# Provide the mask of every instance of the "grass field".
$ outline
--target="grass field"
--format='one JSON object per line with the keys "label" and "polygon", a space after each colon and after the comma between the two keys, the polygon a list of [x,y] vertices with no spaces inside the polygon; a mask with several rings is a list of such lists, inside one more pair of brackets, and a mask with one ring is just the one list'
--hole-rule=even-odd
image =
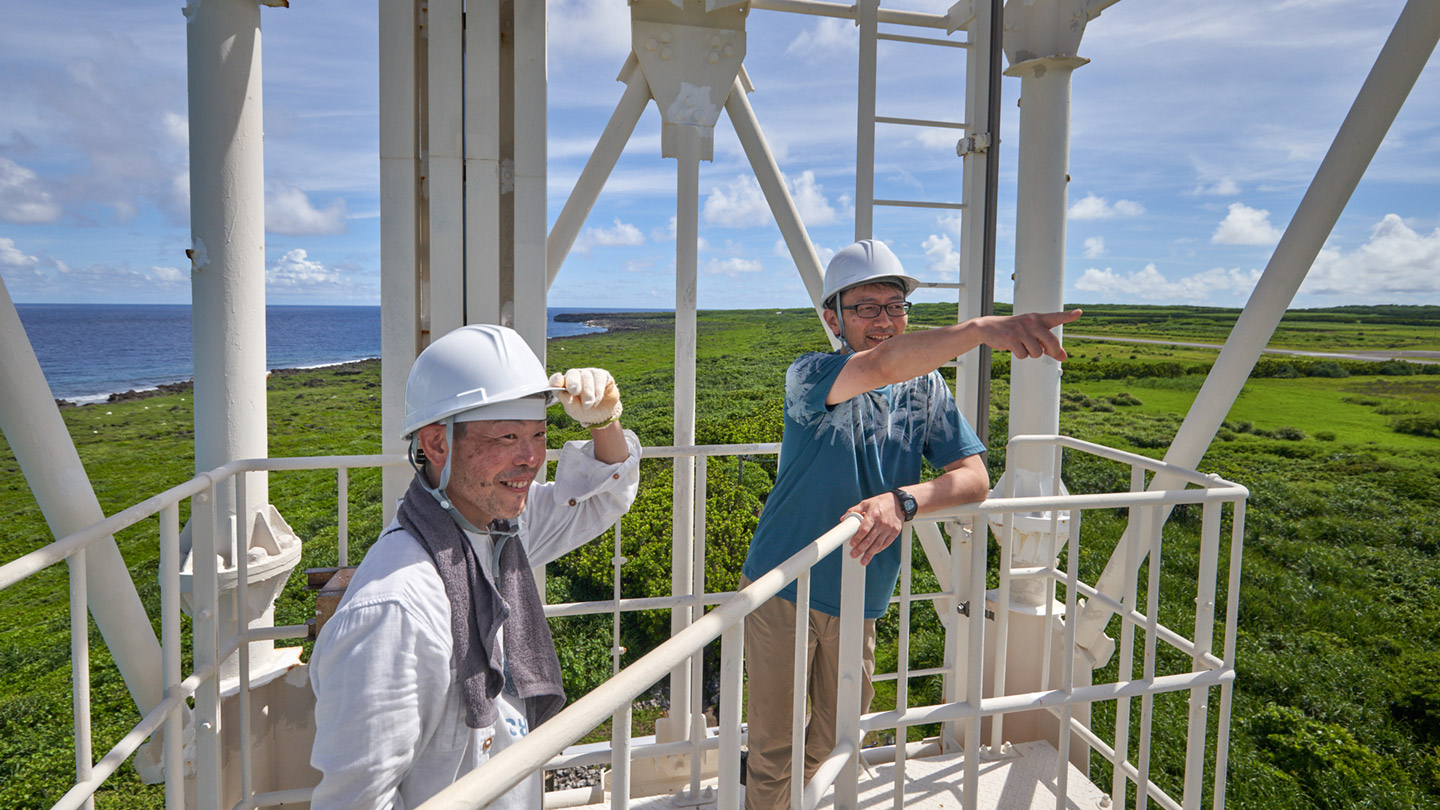
{"label": "grass field", "polygon": [[[1390,365],[1266,359],[1246,387],[1200,466],[1250,487],[1228,806],[1235,808],[1440,808],[1440,447],[1440,375]],[[48,807],[71,782],[68,622],[63,567],[0,594],[0,807]],[[1062,431],[1156,457],[1164,453],[1215,357],[1214,350],[1075,341],[1063,384]],[[794,310],[701,313],[697,436],[702,443],[778,441],[784,367],[801,351],[827,346],[811,312]],[[189,394],[62,411],[107,515],[191,477],[193,464]],[[379,451],[378,363],[271,376],[269,400],[272,456],[370,453]],[[548,361],[553,369],[595,364],[613,370],[625,394],[625,420],[650,445],[671,443],[672,316],[659,313],[636,318],[644,329],[551,341]],[[1294,313],[1276,337],[1283,345],[1327,351],[1360,348],[1440,349],[1440,310],[1394,307]],[[758,460],[712,464],[709,486],[708,581],[712,591],[732,587],[774,467]],[[640,499],[624,520],[626,597],[669,592],[670,464],[646,461]],[[1076,332],[1222,343],[1235,311],[1148,307],[1090,307]],[[272,476],[271,499],[305,541],[303,566],[333,564],[336,539],[333,475],[298,473]],[[10,516],[0,534],[0,559],[10,560],[51,539],[6,444],[0,446],[0,504]],[[593,617],[556,622],[571,698],[603,679],[610,666],[608,620]],[[607,536],[552,565],[546,587],[551,601],[610,597],[610,545]],[[108,748],[137,718],[100,637],[91,627],[97,750]],[[159,608],[153,523],[117,538],[142,598],[153,617]],[[350,484],[352,554],[358,555],[380,527],[379,477],[357,471]],[[1179,514],[1166,528],[1165,582],[1191,582],[1197,518]],[[99,807],[160,807],[160,788],[140,786],[128,766],[98,798]],[[1087,522],[1081,571],[1097,571],[1123,522],[1099,515]],[[669,618],[655,612],[626,620],[623,641],[631,661],[665,634]],[[992,475],[1003,457],[1008,361],[997,356],[992,404]],[[916,611],[911,665],[933,664],[940,649],[933,618]],[[277,604],[277,624],[302,622],[313,608],[296,575]],[[1066,468],[1072,492],[1112,484],[1113,472],[1079,462]],[[1184,707],[1170,700],[1157,711],[1157,740],[1183,718]],[[557,412],[552,416],[551,445],[581,434]],[[1157,742],[1156,769],[1174,772],[1176,748]],[[943,306],[917,306],[916,322],[945,323]],[[912,687],[912,702],[934,697],[923,682]],[[881,638],[894,637],[894,611],[882,623]],[[895,657],[893,642],[880,650],[882,668]],[[927,570],[916,567],[916,590],[927,589]]]}

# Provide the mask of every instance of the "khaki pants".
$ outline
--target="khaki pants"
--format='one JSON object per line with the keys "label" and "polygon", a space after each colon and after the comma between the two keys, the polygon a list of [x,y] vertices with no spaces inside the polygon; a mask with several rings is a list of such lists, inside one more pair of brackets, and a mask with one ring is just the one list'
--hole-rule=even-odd
{"label": "khaki pants", "polygon": [[[746,787],[746,810],[776,810],[790,806],[791,746],[796,604],[778,596],[771,599],[746,618],[744,640],[745,665],[748,678],[747,704],[748,744]],[[810,715],[805,731],[805,780],[809,780],[836,744],[836,705],[840,619],[811,609],[809,619],[807,658],[807,693],[810,697]],[[873,695],[872,679],[875,667],[875,620],[865,620],[861,712],[868,711]],[[741,588],[751,582],[742,576]]]}

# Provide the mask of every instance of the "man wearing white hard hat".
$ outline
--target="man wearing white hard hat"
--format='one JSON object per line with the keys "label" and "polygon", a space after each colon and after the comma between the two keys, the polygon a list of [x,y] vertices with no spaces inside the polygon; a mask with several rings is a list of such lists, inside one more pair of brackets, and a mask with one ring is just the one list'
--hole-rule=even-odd
{"label": "man wearing white hard hat", "polygon": [[[742,586],[763,575],[854,512],[862,519],[848,549],[837,550],[812,568],[806,673],[811,712],[804,739],[806,781],[834,747],[842,552],[866,564],[863,709],[868,711],[874,666],[875,622],[886,610],[899,574],[900,550],[893,540],[916,513],[984,499],[990,486],[980,441],[959,412],[938,367],[982,344],[1026,358],[1047,355],[1063,361],[1066,355],[1052,329],[1080,317],[1080,311],[981,318],[941,328],[906,333],[909,294],[919,285],[884,242],[864,239],[837,252],[825,271],[823,321],[842,343],[839,352],[802,355],[787,371],[780,466],[743,567]],[[768,810],[790,806],[791,716],[796,608],[793,582],[747,618],[745,630],[748,736],[746,810]],[[922,483],[922,459],[943,473]]]}
{"label": "man wearing white hard hat", "polygon": [[[317,732],[310,763],[323,775],[310,803],[315,810],[415,807],[553,716],[565,702],[559,665],[531,570],[598,536],[631,506],[638,486],[639,441],[620,427],[620,394],[609,373],[600,369],[576,369],[550,377],[519,334],[505,327],[472,324],[439,337],[417,357],[407,383],[403,433],[416,474],[393,520],[364,558],[335,613],[323,626],[310,662]],[[547,406],[559,400],[568,414],[590,430],[591,441],[566,443],[552,483],[535,481],[545,468]],[[540,810],[543,787],[537,772],[489,806],[517,810]]]}

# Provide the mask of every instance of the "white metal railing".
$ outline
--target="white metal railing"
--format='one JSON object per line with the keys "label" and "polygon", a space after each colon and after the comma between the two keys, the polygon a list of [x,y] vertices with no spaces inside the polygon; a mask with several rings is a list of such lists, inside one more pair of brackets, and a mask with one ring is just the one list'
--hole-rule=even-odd
{"label": "white metal railing", "polygon": [[[939,593],[911,594],[909,529],[902,545],[898,671],[875,677],[896,680],[896,709],[859,715],[859,653],[842,657],[839,745],[803,793],[796,779],[796,800],[807,810],[834,784],[838,807],[855,806],[855,756],[866,731],[895,729],[896,800],[900,802],[906,729],[919,724],[943,724],[942,745],[965,753],[964,795],[972,808],[980,758],[1005,750],[1004,716],[1015,712],[1045,710],[1071,733],[1058,735],[1057,790],[1065,796],[1072,738],[1112,764],[1112,795],[1124,798],[1127,786],[1164,807],[1198,807],[1203,785],[1209,689],[1220,688],[1220,711],[1214,744],[1213,807],[1223,807],[1245,489],[1218,478],[1066,437],[1017,437],[1010,448],[1039,443],[1054,447],[1056,471],[1066,448],[1130,466],[1132,491],[1048,497],[1000,497],[924,516],[914,527],[942,585]],[[232,538],[213,508],[219,487],[233,486],[236,505],[247,507],[242,472],[336,469],[338,553],[342,565],[348,560],[348,470],[406,463],[400,455],[241,460],[198,477],[0,567],[0,590],[65,559],[71,563],[72,649],[77,769],[76,784],[54,807],[85,807],[96,789],[152,734],[163,728],[166,774],[183,773],[182,735],[193,697],[196,734],[196,792],[205,806],[219,807],[220,785],[219,664],[239,652],[242,708],[249,699],[249,642],[304,637],[306,626],[245,629],[224,640],[216,637],[220,606],[215,580],[215,552]],[[704,572],[706,469],[709,456],[774,454],[778,444],[644,448],[645,458],[697,458],[696,529],[691,593],[660,597],[621,599],[621,533],[616,525],[613,600],[547,606],[547,616],[612,613],[612,663],[619,673],[493,761],[435,801],[434,807],[480,807],[533,769],[610,764],[614,807],[628,806],[630,761],[638,758],[691,754],[691,791],[700,789],[699,753],[719,747],[721,808],[738,807],[742,618],[790,582],[798,582],[799,617],[808,605],[809,567],[850,538],[855,523],[844,522],[741,592],[707,593]],[[91,766],[84,548],[158,514],[164,699],[96,763]],[[1040,580],[1065,586],[1065,616],[1075,616],[1079,597],[1102,603],[1121,618],[1119,675],[1113,683],[1076,686],[1074,655],[1064,657],[1059,685],[1050,684],[1049,644],[1045,649],[1039,690],[1006,694],[1007,611],[996,609],[991,629],[984,602],[987,544],[967,537],[960,522],[1001,516],[1004,537],[1015,514],[1045,512],[1055,520],[1067,509],[1074,517],[1066,563],[1012,568],[1009,543],[1002,543],[995,604],[1005,605],[1014,580]],[[1138,582],[1133,574],[1122,594],[1103,594],[1079,579],[1080,515],[1088,509],[1129,509],[1134,541],[1125,554],[1148,553],[1151,565],[1144,612],[1137,609]],[[1203,511],[1192,637],[1159,624],[1160,528],[1168,507],[1198,503]],[[1190,692],[1185,777],[1180,801],[1150,779],[1150,726],[1156,694]],[[637,695],[690,660],[688,706],[671,708],[684,714],[688,740],[634,745],[629,706]],[[676,608],[695,618],[662,645],[620,672],[619,624],[622,612]],[[185,676],[180,655],[179,513],[184,500],[191,499],[194,546],[194,660]],[[916,599],[934,604],[947,634],[944,666],[910,670],[909,616]],[[253,789],[247,710],[240,711],[241,808],[264,807],[309,798],[308,786],[256,793]],[[716,637],[722,639],[719,729],[704,728],[698,656]],[[1231,504],[1232,531],[1222,654],[1212,650],[1222,508]],[[1072,714],[1077,706],[1113,700],[1116,723],[1108,741]],[[943,703],[908,707],[911,678],[945,676]],[[614,720],[609,750],[564,751],[609,716]],[[1157,646],[1163,642],[1191,660],[1189,672],[1157,673]],[[1198,488],[1143,492],[1146,472],[1164,471]],[[1060,618],[1051,598],[1046,607],[1046,623],[1063,629],[1065,650],[1074,650],[1074,626]],[[842,616],[842,643],[859,645],[860,612]],[[247,554],[237,554],[239,616],[246,613]],[[804,722],[803,656],[797,656],[795,724]],[[994,694],[982,696],[986,643],[994,648]],[[166,785],[166,807],[183,807],[184,784],[172,779]],[[1131,701],[1141,698],[1139,739],[1129,740]],[[1142,675],[1134,678],[1135,630],[1143,632]],[[864,579],[859,564],[846,564],[847,588]],[[947,550],[937,520],[955,521]],[[981,718],[990,718],[990,744],[981,743]],[[804,645],[803,623],[797,623],[797,644]],[[863,602],[846,594],[845,606]]]}
{"label": "white metal railing", "polygon": [[[1066,616],[1074,616],[1080,595],[1107,603],[1122,619],[1122,675],[1111,683],[1077,687],[1074,655],[1065,656],[1059,687],[1048,684],[1050,663],[1047,642],[1041,689],[1012,695],[1004,692],[1005,610],[995,610],[996,686],[990,697],[982,696],[987,611],[968,609],[968,622],[948,635],[947,669],[953,677],[946,703],[908,708],[903,684],[924,674],[908,672],[907,630],[901,629],[896,710],[860,715],[860,686],[863,567],[847,556],[842,587],[841,645],[856,652],[841,656],[837,745],[807,786],[793,785],[796,807],[813,810],[833,785],[837,809],[858,806],[858,753],[866,731],[934,723],[963,724],[963,806],[976,808],[980,758],[1004,753],[1003,720],[1007,713],[1043,710],[1061,719],[1055,782],[1057,796],[1067,795],[1072,736],[1110,762],[1115,776],[1111,795],[1125,799],[1127,783],[1136,786],[1138,807],[1152,800],[1165,808],[1200,807],[1205,769],[1209,689],[1220,688],[1221,704],[1215,744],[1212,807],[1223,807],[1244,508],[1248,492],[1241,486],[1158,461],[1061,436],[1016,438],[1010,448],[1033,444],[1053,445],[1057,472],[1066,447],[1129,465],[1133,471],[1131,492],[1043,497],[1001,497],[924,516],[928,518],[1004,517],[1003,535],[1011,534],[1014,514],[1044,512],[1057,522],[1062,511],[1126,508],[1142,525],[1135,535],[1148,544],[1151,564],[1145,613],[1134,609],[1137,590],[1133,580],[1119,600],[1079,580],[1079,519],[1074,520],[1066,563],[1011,569],[1008,543],[1003,543],[996,605],[1006,605],[1012,579],[1037,578],[1066,586]],[[699,652],[717,636],[722,637],[719,736],[692,742],[692,761],[704,748],[720,747],[719,809],[738,808],[738,773],[741,619],[791,581],[797,581],[797,617],[808,608],[809,567],[845,542],[856,526],[847,520],[563,712],[559,716],[422,806],[430,810],[481,808],[514,786],[528,773],[555,763],[554,756],[608,717],[613,717],[611,807],[628,807],[628,761],[638,755],[662,751],[630,747],[629,703],[679,662]],[[1189,639],[1159,623],[1162,509],[1180,504],[1199,504],[1203,510],[1201,563],[1197,583],[1194,638]],[[1150,778],[1150,720],[1155,696],[1184,690],[1190,693],[1183,797],[1179,801]],[[951,542],[950,590],[922,598],[976,600],[985,590],[987,544],[969,541],[968,583],[960,580],[962,543]],[[1211,651],[1222,507],[1229,503],[1233,513],[1223,658]],[[1076,707],[1111,700],[1117,704],[1113,746],[1072,715]],[[1191,657],[1192,670],[1181,673],[1156,673],[1157,645],[1162,641]],[[1143,492],[1145,472],[1166,472],[1195,487]],[[1128,737],[1130,701],[1143,700],[1137,762],[1131,761]],[[909,627],[909,542],[902,547],[901,627]],[[796,654],[795,729],[804,710],[803,656]],[[1132,677],[1135,628],[1145,632],[1143,676]],[[903,805],[903,743],[896,743],[895,806]],[[1045,620],[1064,626],[1064,649],[1074,650],[1074,627],[1058,620],[1051,599]],[[991,718],[992,744],[981,745],[981,719]],[[803,624],[797,619],[797,650],[805,644]],[[959,666],[960,636],[964,635],[965,671]],[[666,754],[684,750],[677,745],[663,747]]]}

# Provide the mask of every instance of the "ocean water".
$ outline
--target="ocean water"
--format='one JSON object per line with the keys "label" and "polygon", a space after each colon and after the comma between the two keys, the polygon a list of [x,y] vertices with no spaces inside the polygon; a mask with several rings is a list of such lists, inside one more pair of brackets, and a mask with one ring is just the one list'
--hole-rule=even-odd
{"label": "ocean water", "polygon": [[[164,384],[193,378],[192,326],[190,305],[22,304],[15,305],[55,398],[81,403],[103,401],[110,393],[151,388]],[[380,306],[268,306],[266,312],[267,369],[294,368],[330,365],[381,356]],[[619,311],[576,308],[549,308],[548,337],[557,337],[605,331],[582,323],[556,322],[555,315],[568,312]]]}

